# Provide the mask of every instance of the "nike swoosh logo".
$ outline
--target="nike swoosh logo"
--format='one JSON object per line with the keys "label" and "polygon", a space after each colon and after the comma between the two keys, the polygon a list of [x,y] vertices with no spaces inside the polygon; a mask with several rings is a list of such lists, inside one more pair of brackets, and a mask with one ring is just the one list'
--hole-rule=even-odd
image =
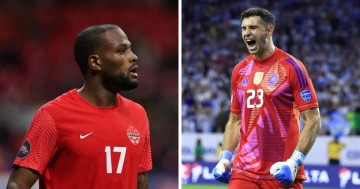
{"label": "nike swoosh logo", "polygon": [[91,132],[85,135],[80,134],[80,139],[83,139],[87,137],[93,133],[94,132]]}

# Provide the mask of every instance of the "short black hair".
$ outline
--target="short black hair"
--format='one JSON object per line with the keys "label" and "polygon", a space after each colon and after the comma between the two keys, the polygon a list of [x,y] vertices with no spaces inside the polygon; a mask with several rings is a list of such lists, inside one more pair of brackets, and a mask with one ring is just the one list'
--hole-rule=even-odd
{"label": "short black hair", "polygon": [[75,42],[74,49],[74,54],[76,62],[78,65],[80,69],[82,74],[85,75],[87,71],[88,67],[88,57],[96,51],[99,46],[104,35],[108,30],[113,29],[119,28],[119,26],[112,24],[105,24],[101,25],[96,25],[88,27],[81,31],[78,35]]}
{"label": "short black hair", "polygon": [[241,16],[241,20],[242,22],[244,18],[246,18],[254,16],[260,16],[261,18],[265,23],[265,24],[274,26],[275,28],[275,19],[273,14],[269,11],[263,8],[255,7],[254,8],[250,8],[243,12],[242,12]]}

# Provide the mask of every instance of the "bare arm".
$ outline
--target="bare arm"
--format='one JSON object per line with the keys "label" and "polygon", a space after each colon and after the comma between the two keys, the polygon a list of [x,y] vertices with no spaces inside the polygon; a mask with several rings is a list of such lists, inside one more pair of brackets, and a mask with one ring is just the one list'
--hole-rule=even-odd
{"label": "bare arm", "polygon": [[226,126],[223,138],[222,147],[223,150],[229,150],[232,152],[233,152],[239,143],[240,139],[240,124],[241,120],[240,115],[232,113],[230,113],[229,119],[226,125]]}
{"label": "bare arm", "polygon": [[38,179],[39,177],[38,173],[36,171],[29,169],[21,167],[15,167],[11,174],[7,185],[7,189],[30,189]]}
{"label": "bare arm", "polygon": [[314,109],[310,109],[302,111],[301,114],[305,122],[304,127],[300,135],[300,138],[298,143],[296,147],[296,149],[300,151],[305,155],[307,155],[311,148],[320,130],[322,125],[321,125],[319,108],[312,108]]}
{"label": "bare arm", "polygon": [[137,189],[147,189],[149,188],[148,183],[148,176],[146,172],[142,173],[140,173],[138,174],[137,183]]}

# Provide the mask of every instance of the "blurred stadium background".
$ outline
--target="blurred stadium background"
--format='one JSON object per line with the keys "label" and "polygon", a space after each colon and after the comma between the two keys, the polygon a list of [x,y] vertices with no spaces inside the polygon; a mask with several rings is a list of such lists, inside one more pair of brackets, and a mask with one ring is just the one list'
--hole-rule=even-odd
{"label": "blurred stadium background", "polygon": [[[241,60],[247,56],[248,52],[241,38],[241,26],[240,14],[249,7],[263,7],[273,12],[276,18],[275,32],[273,36],[275,45],[293,55],[304,63],[314,84],[319,102],[323,126],[319,136],[313,148],[305,160],[305,168],[309,180],[303,185],[307,188],[360,188],[360,150],[358,146],[360,139],[360,2],[355,0],[321,0],[317,1],[305,0],[252,0],[232,1],[210,0],[182,0],[182,76],[181,87],[182,98],[181,107],[182,131],[181,140],[182,166],[180,170],[183,188],[196,189],[196,183],[219,184],[213,180],[211,172],[217,161],[216,151],[221,140],[229,113],[230,91],[230,79],[232,68]],[[340,166],[328,166],[328,144],[336,136],[345,147],[340,154]],[[195,159],[195,154],[203,149],[202,158]],[[202,145],[195,145],[199,139]]]}
{"label": "blurred stadium background", "polygon": [[76,35],[83,29],[90,25],[106,23],[118,24],[127,34],[133,45],[133,50],[139,57],[140,86],[135,90],[122,94],[143,105],[147,111],[151,127],[151,138],[154,169],[149,173],[150,188],[166,189],[178,187],[178,1],[166,0],[125,1],[107,0],[80,0],[76,1],[64,0],[37,0],[33,1],[16,0],[12,1],[0,1],[0,25],[2,29],[0,35],[0,188],[5,188],[14,158],[19,148],[28,126],[36,110],[44,103],[73,88],[82,86],[82,77],[73,57],[73,46]]}

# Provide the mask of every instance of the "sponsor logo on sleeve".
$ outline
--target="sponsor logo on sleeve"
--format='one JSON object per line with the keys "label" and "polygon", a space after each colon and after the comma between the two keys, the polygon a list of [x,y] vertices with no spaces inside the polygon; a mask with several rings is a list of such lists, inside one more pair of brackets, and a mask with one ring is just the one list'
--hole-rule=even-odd
{"label": "sponsor logo on sleeve", "polygon": [[18,154],[17,155],[18,158],[22,158],[26,157],[29,153],[31,149],[31,147],[30,143],[26,140],[22,146],[21,145],[21,149],[20,149]]}
{"label": "sponsor logo on sleeve", "polygon": [[309,102],[311,98],[311,94],[310,90],[304,90],[300,92],[300,95],[302,99],[306,102]]}

